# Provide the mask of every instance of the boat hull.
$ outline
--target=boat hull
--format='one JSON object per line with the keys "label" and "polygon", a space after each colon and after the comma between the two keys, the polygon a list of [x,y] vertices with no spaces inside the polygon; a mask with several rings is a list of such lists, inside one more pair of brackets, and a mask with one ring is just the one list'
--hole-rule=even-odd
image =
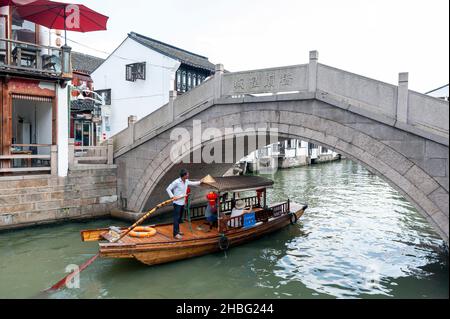
{"label": "boat hull", "polygon": [[[107,258],[134,258],[143,263],[149,265],[153,265],[165,263],[201,256],[207,254],[216,252],[250,242],[260,237],[281,229],[291,224],[291,215],[284,215],[275,219],[250,228],[231,232],[226,234],[226,240],[222,239],[222,249],[220,243],[222,236],[220,235],[212,236],[205,238],[188,240],[170,241],[163,243],[155,243],[128,245],[109,243],[100,243],[100,256]],[[301,208],[293,212],[298,219],[302,216],[307,206]]]}

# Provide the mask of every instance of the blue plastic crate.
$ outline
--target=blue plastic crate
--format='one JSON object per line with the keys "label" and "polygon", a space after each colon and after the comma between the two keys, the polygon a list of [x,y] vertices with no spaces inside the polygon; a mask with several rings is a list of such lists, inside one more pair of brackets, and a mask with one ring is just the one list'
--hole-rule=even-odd
{"label": "blue plastic crate", "polygon": [[256,223],[255,213],[253,212],[249,213],[244,214],[243,219],[243,228],[246,228],[254,226]]}

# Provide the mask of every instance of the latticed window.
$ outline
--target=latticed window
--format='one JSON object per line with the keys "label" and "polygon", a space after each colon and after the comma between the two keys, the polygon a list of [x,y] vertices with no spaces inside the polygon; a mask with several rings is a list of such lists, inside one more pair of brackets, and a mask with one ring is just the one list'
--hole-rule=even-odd
{"label": "latticed window", "polygon": [[146,79],[146,65],[145,61],[140,63],[135,63],[126,65],[126,80],[128,81],[135,82],[137,79],[144,80]]}
{"label": "latticed window", "polygon": [[186,71],[182,71],[182,79],[181,88],[181,92],[185,92],[187,91],[186,80]]}
{"label": "latticed window", "polygon": [[176,83],[177,83],[176,87],[179,88],[181,87],[181,72],[179,69],[176,73]]}
{"label": "latticed window", "polygon": [[192,87],[192,75],[189,71],[187,74],[187,87],[189,91]]}
{"label": "latticed window", "polygon": [[178,69],[176,73],[175,86],[176,90],[180,93],[184,93],[192,89],[201,84],[202,81],[209,75],[208,71],[198,69],[183,65]]}

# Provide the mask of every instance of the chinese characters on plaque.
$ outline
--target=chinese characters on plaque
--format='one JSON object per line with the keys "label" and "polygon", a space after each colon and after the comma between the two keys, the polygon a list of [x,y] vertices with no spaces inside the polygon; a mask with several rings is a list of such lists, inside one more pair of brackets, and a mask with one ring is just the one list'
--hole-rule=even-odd
{"label": "chinese characters on plaque", "polygon": [[234,76],[232,80],[232,88],[231,88],[234,93],[241,93],[270,92],[285,91],[293,89],[294,82],[295,76],[293,71],[275,70],[277,71],[258,72],[239,75]]}

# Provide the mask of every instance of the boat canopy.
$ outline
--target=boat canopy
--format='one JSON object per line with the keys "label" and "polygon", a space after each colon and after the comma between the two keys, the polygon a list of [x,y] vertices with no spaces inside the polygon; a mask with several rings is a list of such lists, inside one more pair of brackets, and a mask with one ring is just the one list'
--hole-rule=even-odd
{"label": "boat canopy", "polygon": [[275,183],[271,180],[263,177],[257,176],[227,176],[225,177],[214,177],[213,180],[203,183],[202,187],[206,188],[213,189],[220,192],[238,192],[256,190],[271,187]]}

